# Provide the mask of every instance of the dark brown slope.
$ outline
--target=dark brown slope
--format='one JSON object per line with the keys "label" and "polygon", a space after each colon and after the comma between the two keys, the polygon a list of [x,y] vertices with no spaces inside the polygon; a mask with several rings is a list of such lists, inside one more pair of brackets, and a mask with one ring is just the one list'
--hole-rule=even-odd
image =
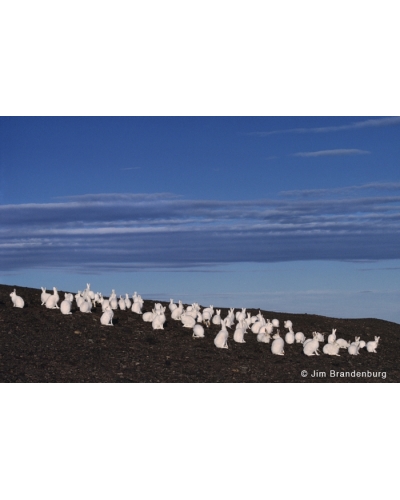
{"label": "dark brown slope", "polygon": [[[130,311],[115,311],[113,327],[100,326],[101,307],[97,307],[93,314],[81,314],[74,306],[72,315],[64,317],[59,310],[49,310],[40,305],[41,290],[17,287],[17,294],[25,299],[25,309],[13,308],[9,295],[15,287],[0,285],[0,382],[7,382],[374,382],[399,382],[400,325],[378,319],[337,319],[320,316],[264,312],[266,318],[292,321],[295,331],[302,331],[309,337],[314,330],[330,333],[332,328],[337,328],[337,336],[353,340],[356,335],[366,341],[373,340],[376,334],[382,338],[376,354],[368,353],[364,348],[359,356],[350,356],[346,350],[340,350],[341,357],[319,356],[307,357],[302,354],[302,345],[285,345],[285,356],[272,355],[270,345],[257,343],[256,335],[248,332],[245,344],[236,344],[230,334],[228,350],[215,348],[213,341],[220,328],[213,325],[206,331],[206,339],[192,339],[192,330],[183,328],[180,323],[170,319],[168,307],[165,329],[153,331],[150,323],[144,323],[141,317]],[[330,370],[341,372],[385,372],[387,377],[330,377]],[[320,373],[325,372],[327,377],[311,378],[314,370]],[[145,301],[144,311],[152,308],[154,301]],[[301,377],[301,370],[307,370],[308,377]],[[222,308],[222,317],[226,316],[227,309]],[[65,292],[59,291],[61,302]]]}

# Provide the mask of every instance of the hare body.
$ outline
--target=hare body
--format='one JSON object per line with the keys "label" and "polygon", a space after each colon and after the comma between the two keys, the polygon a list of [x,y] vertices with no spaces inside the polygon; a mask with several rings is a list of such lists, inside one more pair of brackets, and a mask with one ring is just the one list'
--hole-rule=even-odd
{"label": "hare body", "polygon": [[112,319],[114,315],[114,314],[111,308],[110,309],[109,305],[103,313],[100,319],[100,323],[103,325],[108,326],[108,325],[113,326]]}
{"label": "hare body", "polygon": [[14,289],[14,290],[10,295],[13,305],[13,307],[22,308],[24,307],[24,299],[16,294],[16,289]]}
{"label": "hare body", "polygon": [[50,293],[46,292],[46,288],[42,287],[41,286],[42,291],[41,298],[41,305],[43,306],[47,300],[51,295]]}
{"label": "hare body", "polygon": [[336,329],[332,329],[332,333],[329,335],[327,340],[329,344],[333,344],[336,340]]}
{"label": "hare body", "polygon": [[245,324],[245,320],[241,321],[240,321],[234,333],[234,334],[233,338],[235,342],[240,343],[245,343],[244,338],[244,334],[246,333]]}
{"label": "hare body", "polygon": [[144,322],[152,322],[156,314],[154,308],[152,312],[147,312],[143,313],[142,318]]}
{"label": "hare body", "polygon": [[339,356],[338,352],[339,352],[340,347],[339,346],[336,342],[331,342],[333,343],[328,343],[324,345],[323,350],[324,354]]}
{"label": "hare body", "polygon": [[347,341],[341,338],[337,339],[336,338],[336,343],[338,344],[340,348],[348,348],[350,345],[351,344]]}
{"label": "hare body", "polygon": [[204,337],[204,329],[202,325],[198,324],[196,324],[193,328],[193,335],[191,335],[195,338],[200,338]]}
{"label": "hare body", "polygon": [[196,319],[192,316],[189,314],[186,313],[182,314],[180,319],[183,325],[183,327],[188,328],[192,328],[194,327],[196,323]]}
{"label": "hare body", "polygon": [[366,345],[367,351],[372,353],[376,353],[376,349],[378,346],[379,341],[380,337],[379,336],[375,336],[375,340],[373,341],[369,341]]}
{"label": "hare body", "polygon": [[221,325],[222,329],[220,331],[216,336],[214,340],[214,343],[217,348],[226,348],[227,350],[228,346],[227,341],[229,333],[226,329],[225,322],[224,320],[221,320]]}
{"label": "hare body", "polygon": [[317,355],[319,355],[318,351],[319,345],[318,335],[316,331],[313,334],[313,339],[309,339],[303,343],[303,353],[308,356]]}
{"label": "hare body", "polygon": [[271,350],[272,354],[279,355],[284,355],[284,340],[280,337],[279,330],[272,338],[274,339],[271,345]]}
{"label": "hare body", "polygon": [[257,341],[263,343],[270,343],[270,341],[271,337],[269,333],[268,333],[260,332],[262,333],[258,333],[257,337]]}
{"label": "hare body", "polygon": [[72,314],[71,311],[71,301],[65,299],[65,300],[61,302],[60,306],[60,310],[62,314],[67,315]]}
{"label": "hare body", "polygon": [[221,315],[221,310],[218,310],[217,308],[216,313],[212,318],[212,323],[215,325],[220,325],[221,323],[221,318],[220,313]]}
{"label": "hare body", "polygon": [[59,296],[56,288],[54,286],[53,288],[53,295],[49,295],[51,296],[46,300],[45,304],[46,308],[53,309],[59,309],[58,303],[59,299]]}

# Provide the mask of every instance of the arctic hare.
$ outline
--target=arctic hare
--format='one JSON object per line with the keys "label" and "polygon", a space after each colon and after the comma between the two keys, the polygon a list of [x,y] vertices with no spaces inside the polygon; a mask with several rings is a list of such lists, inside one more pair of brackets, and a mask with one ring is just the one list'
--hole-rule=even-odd
{"label": "arctic hare", "polygon": [[21,297],[16,294],[16,290],[15,288],[13,292],[11,292],[10,296],[13,303],[13,307],[22,308],[24,307],[24,301]]}
{"label": "arctic hare", "polygon": [[53,289],[53,295],[49,295],[51,296],[46,300],[45,304],[46,308],[53,309],[59,309],[59,306],[57,305],[59,300],[59,296],[56,288],[54,286]]}
{"label": "arctic hare", "polygon": [[152,322],[152,326],[153,330],[161,329],[163,330],[164,329],[163,326],[164,322],[162,312],[161,310],[158,310],[155,315]]}
{"label": "arctic hare", "polygon": [[257,336],[257,341],[259,342],[266,343],[270,343],[270,341],[271,337],[269,333],[260,332]]}
{"label": "arctic hare", "polygon": [[221,310],[216,309],[216,314],[215,314],[212,319],[212,323],[215,325],[220,325],[221,323],[221,318],[220,313],[221,315]]}
{"label": "arctic hare", "polygon": [[126,309],[130,309],[132,305],[132,303],[130,299],[129,300],[129,296],[127,292],[125,295],[125,301]]}
{"label": "arctic hare", "polygon": [[170,300],[169,307],[168,305],[170,312],[171,312],[178,307],[177,304],[174,303],[172,297]]}
{"label": "arctic hare", "polygon": [[194,327],[196,323],[196,319],[191,316],[190,314],[184,313],[183,312],[180,319],[183,325],[183,327],[188,328],[192,328]]}
{"label": "arctic hare", "polygon": [[313,332],[313,339],[309,339],[303,343],[303,353],[308,356],[317,355],[319,355],[318,351],[319,345],[319,339],[318,334],[317,332]]}
{"label": "arctic hare", "polygon": [[245,320],[241,320],[237,326],[236,330],[235,330],[233,338],[235,342],[240,343],[245,343],[244,339],[244,335],[246,332],[246,325]]}
{"label": "arctic hare", "polygon": [[178,307],[174,309],[171,313],[171,319],[179,321],[183,312],[183,305],[180,303]]}
{"label": "arctic hare", "polygon": [[331,342],[333,343],[328,343],[324,345],[323,350],[324,353],[330,355],[340,356],[338,353],[340,348],[338,344],[335,342]]}
{"label": "arctic hare", "polygon": [[110,306],[107,306],[100,319],[101,324],[104,325],[109,325],[113,326],[112,319],[114,315],[114,314]]}
{"label": "arctic hare", "polygon": [[375,340],[373,341],[368,342],[366,346],[368,352],[375,353],[376,353],[376,349],[378,345],[380,337],[379,336],[375,336]]}
{"label": "arctic hare", "polygon": [[72,314],[71,311],[71,301],[66,299],[60,303],[60,310],[62,314],[67,315]]}
{"label": "arctic hare", "polygon": [[271,350],[272,354],[280,355],[284,355],[284,341],[280,336],[279,329],[278,331],[272,338],[274,339],[271,346]]}
{"label": "arctic hare", "polygon": [[142,306],[141,302],[137,301],[138,302],[134,302],[132,306],[131,311],[137,314],[141,315],[142,313],[141,308],[142,310]]}
{"label": "arctic hare", "polygon": [[41,286],[42,291],[41,298],[41,305],[43,306],[47,300],[51,295],[50,293],[46,292],[46,288],[42,287]]}
{"label": "arctic hare", "polygon": [[327,340],[329,344],[333,344],[336,340],[336,329],[332,329],[332,333],[329,335]]}
{"label": "arctic hare", "polygon": [[228,349],[228,346],[227,341],[229,333],[226,329],[225,320],[221,320],[221,329],[219,333],[215,336],[214,343],[217,348],[224,348]]}
{"label": "arctic hare", "polygon": [[154,310],[153,308],[152,312],[147,312],[143,313],[142,318],[144,322],[152,322],[156,314],[155,308]]}
{"label": "arctic hare", "polygon": [[200,338],[204,337],[204,329],[202,325],[198,324],[196,324],[193,328],[193,335],[191,335],[195,338]]}
{"label": "arctic hare", "polygon": [[80,304],[79,306],[80,312],[85,313],[91,313],[92,303],[91,305],[90,297],[89,300],[83,300]]}
{"label": "arctic hare", "polygon": [[295,335],[293,331],[289,331],[285,336],[285,342],[288,344],[293,344],[295,341]]}
{"label": "arctic hare", "polygon": [[296,343],[304,343],[305,340],[305,336],[303,332],[297,332],[295,335],[295,339]]}

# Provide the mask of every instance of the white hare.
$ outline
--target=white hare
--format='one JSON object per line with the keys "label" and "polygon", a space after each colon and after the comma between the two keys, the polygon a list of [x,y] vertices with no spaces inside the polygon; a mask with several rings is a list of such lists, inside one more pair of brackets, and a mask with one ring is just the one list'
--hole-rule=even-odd
{"label": "white hare", "polygon": [[284,341],[280,336],[279,329],[276,334],[272,337],[274,339],[271,345],[271,350],[272,354],[279,355],[284,355]]}
{"label": "white hare", "polygon": [[215,325],[220,325],[221,323],[221,310],[218,310],[217,308],[216,313],[212,318],[212,323]]}
{"label": "white hare", "polygon": [[348,348],[348,353],[351,355],[358,355],[359,353],[359,343],[352,343]]}
{"label": "white hare", "polygon": [[171,297],[170,302],[168,306],[170,311],[171,312],[178,307],[177,304],[176,305]]}
{"label": "white hare", "polygon": [[271,337],[269,333],[260,332],[257,336],[257,341],[263,343],[270,343],[270,341]]}
{"label": "white hare", "polygon": [[58,303],[59,299],[59,296],[56,288],[54,286],[53,288],[53,295],[49,295],[51,296],[46,300],[45,304],[46,308],[53,309],[59,309]]}
{"label": "white hare", "polygon": [[178,307],[174,309],[171,313],[171,319],[178,321],[180,320],[181,316],[183,313],[183,307],[182,303],[179,303]]}
{"label": "white hare", "polygon": [[380,337],[379,336],[375,336],[375,340],[373,341],[369,341],[366,346],[368,352],[375,353],[376,353],[376,349],[378,346],[379,341]]}
{"label": "white hare", "polygon": [[191,315],[187,313],[183,313],[180,319],[183,325],[183,327],[188,328],[192,328],[194,327],[196,323],[196,319],[191,316]]}
{"label": "white hare", "polygon": [[164,321],[163,317],[165,318],[162,311],[161,310],[157,310],[152,322],[152,326],[153,330],[161,329],[163,330],[164,329],[163,326],[165,319]]}
{"label": "white hare", "polygon": [[340,348],[348,348],[350,345],[351,344],[347,341],[341,338],[337,339],[336,338],[336,343],[338,344]]}
{"label": "white hare", "polygon": [[43,306],[47,300],[51,295],[50,293],[46,292],[46,288],[42,287],[41,286],[42,291],[41,298],[41,305]]}
{"label": "white hare", "polygon": [[72,300],[70,300],[70,294],[65,294],[65,298],[64,301],[61,302],[60,306],[60,310],[62,314],[67,315],[72,314],[71,311]]}
{"label": "white hare", "polygon": [[88,296],[88,300],[83,300],[80,304],[79,306],[80,312],[85,313],[91,313],[92,304],[89,297]]}
{"label": "white hare", "polygon": [[235,330],[233,338],[235,342],[240,343],[245,343],[244,339],[244,335],[246,332],[246,321],[244,320],[240,320]]}
{"label": "white hare", "polygon": [[124,297],[123,299],[121,295],[120,294],[120,298],[118,302],[118,307],[119,305],[120,310],[125,310],[126,308],[126,303]]}
{"label": "white hare", "polygon": [[336,329],[332,329],[332,333],[329,335],[327,340],[329,344],[333,344],[336,340]]}
{"label": "white hare", "polygon": [[152,312],[147,312],[143,313],[142,318],[144,322],[152,322],[156,314],[156,310],[154,309],[153,308]]}
{"label": "white hare", "polygon": [[221,320],[221,329],[219,333],[215,336],[214,343],[217,348],[224,348],[228,349],[227,339],[229,334],[226,328],[225,321],[226,320]]}
{"label": "white hare", "polygon": [[13,305],[13,307],[22,308],[24,307],[24,299],[16,294],[16,289],[14,289],[14,290],[10,295]]}
{"label": "white hare", "polygon": [[330,355],[341,356],[338,354],[340,347],[336,342],[331,342],[333,343],[328,343],[324,345],[323,350],[324,353]]}
{"label": "white hare", "polygon": [[193,335],[191,335],[195,338],[200,338],[204,337],[204,329],[202,325],[198,324],[196,324],[193,328]]}
{"label": "white hare", "polygon": [[208,310],[203,310],[202,315],[202,319],[204,324],[208,327],[210,326],[210,322],[212,315],[212,313]]}
{"label": "white hare", "polygon": [[295,335],[295,339],[296,343],[301,343],[303,344],[305,340],[305,336],[303,332],[297,332]]}
{"label": "white hare", "polygon": [[317,332],[313,332],[313,339],[309,339],[303,343],[303,353],[308,356],[317,355],[319,355],[318,351],[319,345],[319,337]]}
{"label": "white hare", "polygon": [[133,303],[131,310],[133,312],[140,315],[142,314],[142,303],[139,301],[137,301]]}
{"label": "white hare", "polygon": [[114,315],[114,314],[110,306],[107,306],[102,315],[100,319],[101,324],[106,326],[109,325],[113,326],[112,319]]}
{"label": "white hare", "polygon": [[288,344],[293,344],[295,341],[295,334],[292,327],[293,326],[291,321],[289,320],[284,322],[284,327],[290,330],[286,333],[285,338],[285,342]]}
{"label": "white hare", "polygon": [[125,296],[125,303],[126,309],[130,309],[132,305],[132,303],[129,297],[128,293],[126,293]]}

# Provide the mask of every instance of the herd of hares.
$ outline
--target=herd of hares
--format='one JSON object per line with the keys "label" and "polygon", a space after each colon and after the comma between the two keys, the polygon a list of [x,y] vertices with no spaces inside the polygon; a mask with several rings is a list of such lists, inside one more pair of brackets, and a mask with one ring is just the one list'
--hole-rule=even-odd
{"label": "herd of hares", "polygon": [[[271,344],[271,352],[276,355],[284,355],[285,344],[299,343],[303,345],[303,353],[308,356],[319,355],[320,342],[324,342],[324,334],[317,332],[313,332],[312,337],[307,339],[303,332],[294,332],[293,325],[290,320],[284,322],[284,328],[288,330],[283,339],[279,330],[279,323],[277,319],[265,320],[261,312],[254,317],[244,308],[235,313],[233,308],[229,309],[228,315],[223,319],[219,308],[215,312],[212,305],[202,310],[198,303],[193,303],[185,308],[180,300],[177,304],[170,298],[169,308],[171,320],[181,321],[183,328],[193,329],[193,338],[205,338],[205,327],[209,328],[210,324],[219,325],[221,329],[214,339],[214,343],[217,348],[228,348],[229,329],[234,329],[233,340],[238,343],[245,343],[244,337],[249,328],[252,333],[257,335],[257,342]],[[101,324],[107,326],[113,326],[114,309],[129,310],[141,316],[144,322],[151,322],[153,330],[163,330],[166,319],[166,307],[156,302],[151,312],[142,312],[144,302],[141,296],[134,292],[131,300],[127,293],[124,298],[120,295],[118,300],[114,289],[108,299],[104,299],[101,293],[93,293],[88,283],[86,289],[75,294],[66,293],[63,301],[58,305],[60,299],[55,286],[51,295],[42,286],[41,305],[49,309],[59,309],[64,316],[72,314],[71,310],[74,299],[80,312],[85,313],[91,313],[92,308],[98,305],[102,306]],[[365,342],[356,337],[354,342],[347,341],[341,338],[336,338],[336,329],[333,329],[322,349],[324,354],[338,356],[340,349],[347,349],[350,355],[358,355],[361,348],[366,348],[367,352],[376,353],[380,337],[376,335],[374,341]],[[17,295],[15,289],[10,295],[14,307],[24,308],[24,299]]]}

